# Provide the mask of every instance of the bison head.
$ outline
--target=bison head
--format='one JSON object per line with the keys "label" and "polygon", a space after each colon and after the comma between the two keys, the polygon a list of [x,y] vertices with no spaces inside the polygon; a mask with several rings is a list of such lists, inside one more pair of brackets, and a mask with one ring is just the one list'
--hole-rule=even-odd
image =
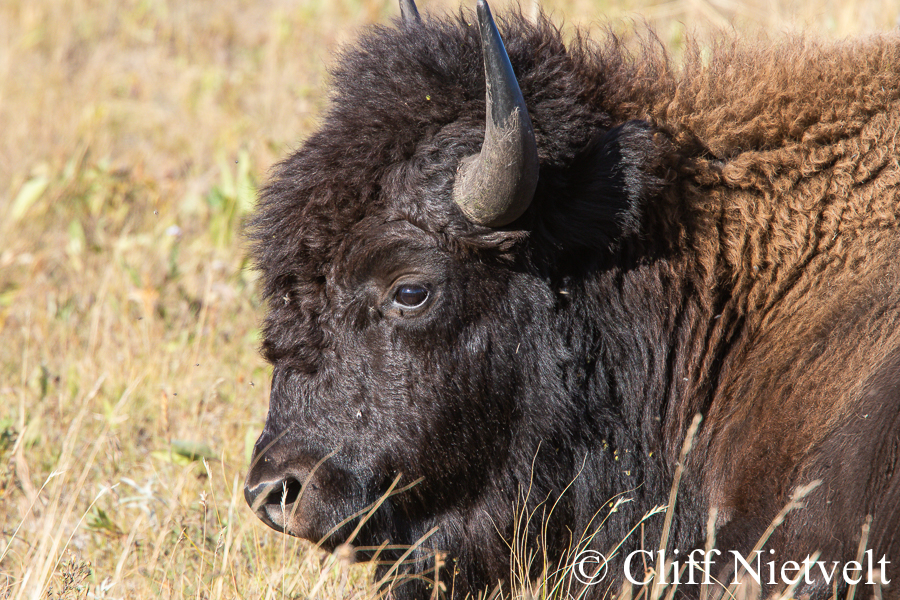
{"label": "bison head", "polygon": [[[621,315],[606,313],[610,323],[585,322],[584,313],[601,314],[580,291],[586,281],[604,277],[639,232],[643,204],[662,189],[662,144],[648,124],[630,120],[617,126],[601,106],[594,106],[576,65],[548,20],[536,27],[515,14],[507,24],[508,55],[485,1],[478,1],[477,28],[463,14],[457,22],[421,21],[412,3],[404,3],[405,22],[394,29],[375,29],[345,54],[335,71],[332,104],[322,127],[280,166],[263,194],[250,230],[269,305],[263,349],[274,370],[269,412],[246,482],[245,499],[270,527],[333,548],[346,540],[367,549],[420,545],[421,562],[409,570],[426,571],[429,552],[445,552],[458,561],[457,592],[473,591],[508,573],[507,537],[513,534],[516,506],[544,506],[561,525],[586,516],[586,496],[608,498],[628,488],[652,489],[630,451],[638,452],[633,433],[618,417],[603,361],[617,349],[600,343],[599,329],[619,326]],[[535,522],[531,542],[557,549],[572,543],[566,526],[548,527],[549,516]]]}

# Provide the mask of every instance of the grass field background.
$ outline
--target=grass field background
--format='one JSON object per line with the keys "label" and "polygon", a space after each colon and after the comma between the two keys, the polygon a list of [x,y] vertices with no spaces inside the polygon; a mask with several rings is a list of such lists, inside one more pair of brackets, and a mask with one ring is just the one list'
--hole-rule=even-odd
{"label": "grass field background", "polygon": [[[267,529],[246,508],[241,488],[252,445],[265,420],[271,369],[258,356],[260,305],[239,230],[269,167],[313,130],[326,101],[327,67],[335,50],[368,24],[388,20],[399,13],[394,0],[157,1],[147,0],[3,0],[0,4],[0,598],[199,598],[370,597],[369,567],[349,564]],[[895,0],[796,2],[788,0],[594,0],[554,0],[542,3],[556,21],[597,30],[608,21],[622,31],[646,20],[677,56],[687,29],[701,37],[722,28],[775,37],[794,30],[829,38],[865,34],[898,26],[900,6]],[[420,0],[420,10],[428,15],[457,9],[455,0]],[[498,0],[492,6],[499,17],[510,3]]]}

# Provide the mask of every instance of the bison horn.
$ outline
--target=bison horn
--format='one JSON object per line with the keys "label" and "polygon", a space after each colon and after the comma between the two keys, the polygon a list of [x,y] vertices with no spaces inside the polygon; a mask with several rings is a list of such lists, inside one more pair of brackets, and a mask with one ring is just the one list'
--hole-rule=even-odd
{"label": "bison horn", "polygon": [[534,132],[521,91],[505,48],[486,1],[478,0],[477,10],[484,60],[486,84],[486,130],[481,152],[461,160],[453,192],[454,201],[471,222],[491,227],[499,227],[511,223],[526,211],[534,195],[538,177],[539,164]]}
{"label": "bison horn", "polygon": [[417,24],[421,22],[421,18],[416,7],[414,0],[399,0],[402,19],[403,23],[407,25],[412,24]]}

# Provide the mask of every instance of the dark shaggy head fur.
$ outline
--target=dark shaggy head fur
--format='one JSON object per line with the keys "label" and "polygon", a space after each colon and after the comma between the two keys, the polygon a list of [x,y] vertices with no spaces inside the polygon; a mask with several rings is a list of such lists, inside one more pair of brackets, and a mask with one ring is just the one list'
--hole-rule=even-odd
{"label": "dark shaggy head fur", "polygon": [[[567,47],[551,22],[506,14],[499,24],[534,125],[540,159],[539,187],[528,213],[503,229],[470,224],[450,199],[458,162],[479,150],[484,135],[485,95],[481,47],[473,15],[466,12],[451,20],[427,20],[418,27],[374,27],[340,57],[334,71],[331,106],[320,129],[278,167],[262,195],[249,234],[269,305],[263,349],[275,369],[270,409],[247,486],[280,483],[259,511],[272,526],[334,547],[356,528],[358,514],[397,485],[416,484],[388,498],[351,541],[364,547],[421,545],[405,573],[427,573],[436,550],[455,560],[454,594],[477,591],[509,576],[511,538],[524,534],[529,553],[545,547],[552,566],[593,532],[611,498],[628,497],[589,543],[604,553],[617,545],[650,507],[665,503],[687,424],[696,411],[707,415],[681,489],[669,547],[703,547],[708,508],[719,509],[720,548],[748,552],[795,485],[817,477],[829,484],[770,543],[787,558],[820,549],[836,561],[853,557],[863,517],[874,514],[874,546],[899,558],[900,471],[896,467],[900,340],[900,270],[897,266],[900,94],[900,43],[896,36],[825,47],[794,40],[770,50],[721,44],[707,61],[693,48],[677,72],[652,37],[631,53],[613,37],[598,45],[578,37]],[[397,302],[401,288],[428,297],[417,307]],[[425,595],[425,588],[413,581],[394,590],[401,595]],[[644,544],[654,547],[661,522],[649,520]],[[854,421],[864,409],[879,419],[868,424]],[[288,490],[289,515],[281,513],[282,489]],[[517,513],[535,516],[517,528]],[[641,545],[633,535],[622,549]],[[536,559],[531,576],[546,566]]]}

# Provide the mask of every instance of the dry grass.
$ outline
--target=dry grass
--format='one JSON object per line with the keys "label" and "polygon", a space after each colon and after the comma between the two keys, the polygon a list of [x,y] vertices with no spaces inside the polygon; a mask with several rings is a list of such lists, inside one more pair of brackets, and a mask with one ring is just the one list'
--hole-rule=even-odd
{"label": "dry grass", "polygon": [[[358,27],[396,14],[394,0],[304,0],[191,2],[3,0],[0,9],[0,598],[249,597],[370,597],[367,566],[352,567],[266,529],[245,507],[240,487],[252,444],[265,419],[270,371],[257,354],[259,307],[237,230],[268,167],[312,130],[323,105],[326,67],[337,44],[351,40]],[[594,27],[604,15],[625,28],[630,18],[643,14],[677,53],[686,24],[701,30],[731,24],[774,32],[802,27],[836,37],[893,26],[900,15],[895,0],[807,3],[784,0],[674,0],[669,2],[557,0],[544,4],[560,20]],[[420,1],[425,12],[454,9],[456,0]]]}

